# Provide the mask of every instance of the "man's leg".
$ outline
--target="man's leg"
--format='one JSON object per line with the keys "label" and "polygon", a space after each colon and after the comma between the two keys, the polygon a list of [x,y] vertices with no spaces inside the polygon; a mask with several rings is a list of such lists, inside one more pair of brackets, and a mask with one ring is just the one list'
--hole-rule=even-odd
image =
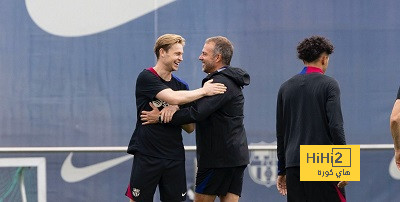
{"label": "man's leg", "polygon": [[238,195],[231,193],[228,192],[226,195],[227,196],[221,196],[220,198],[221,202],[238,202],[240,197]]}
{"label": "man's leg", "polygon": [[186,201],[187,189],[186,181],[185,162],[184,160],[174,160],[164,159],[165,169],[162,176],[160,180],[159,186],[160,196],[161,201],[170,202]]}
{"label": "man's leg", "polygon": [[125,195],[133,201],[153,201],[153,197],[160,178],[161,178],[161,174],[164,169],[162,166],[162,159],[160,159],[136,153],[134,157],[131,174],[130,182],[127,189]]}
{"label": "man's leg", "polygon": [[214,202],[216,197],[216,195],[210,195],[195,193],[195,200],[193,201],[198,202]]}

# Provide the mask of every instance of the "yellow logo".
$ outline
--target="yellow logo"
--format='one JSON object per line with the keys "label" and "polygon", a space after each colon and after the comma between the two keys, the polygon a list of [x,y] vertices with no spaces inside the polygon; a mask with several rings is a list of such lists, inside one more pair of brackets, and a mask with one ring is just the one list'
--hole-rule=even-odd
{"label": "yellow logo", "polygon": [[360,145],[300,145],[300,181],[360,181]]}

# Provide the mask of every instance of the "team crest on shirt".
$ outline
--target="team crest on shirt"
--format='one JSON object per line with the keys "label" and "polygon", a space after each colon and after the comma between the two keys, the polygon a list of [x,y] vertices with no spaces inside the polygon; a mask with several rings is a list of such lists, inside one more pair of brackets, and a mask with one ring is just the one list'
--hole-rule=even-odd
{"label": "team crest on shirt", "polygon": [[138,197],[140,194],[140,190],[135,188],[132,189],[132,194],[134,197]]}
{"label": "team crest on shirt", "polygon": [[[251,152],[250,163],[248,167],[249,174],[251,178],[255,183],[269,187],[276,185],[276,181],[278,170],[278,163],[277,154],[276,150],[256,150]],[[276,141],[271,143],[262,142],[256,143],[251,143],[250,146],[255,145],[276,145]]]}
{"label": "team crest on shirt", "polygon": [[155,99],[157,100],[153,100],[152,103],[154,106],[158,108],[163,107],[163,108],[169,105],[167,102],[161,100]]}

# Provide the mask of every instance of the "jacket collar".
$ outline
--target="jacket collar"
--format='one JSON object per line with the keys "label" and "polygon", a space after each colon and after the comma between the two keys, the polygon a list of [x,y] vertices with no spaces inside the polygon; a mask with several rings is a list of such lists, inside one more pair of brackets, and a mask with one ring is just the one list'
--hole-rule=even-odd
{"label": "jacket collar", "polygon": [[324,74],[322,70],[323,69],[321,69],[317,67],[309,66],[305,66],[307,67],[304,67],[302,71],[301,70],[300,74],[304,74],[317,73]]}

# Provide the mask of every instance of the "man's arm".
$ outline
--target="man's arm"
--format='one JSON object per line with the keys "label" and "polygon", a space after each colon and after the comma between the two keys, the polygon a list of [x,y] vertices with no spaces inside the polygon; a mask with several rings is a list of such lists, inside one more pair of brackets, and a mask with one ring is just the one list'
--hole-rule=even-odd
{"label": "man's arm", "polygon": [[284,143],[284,126],[283,113],[282,92],[282,87],[281,87],[278,92],[276,110],[276,129],[277,147],[278,169],[278,176],[276,182],[277,189],[279,193],[283,196],[287,196],[286,175],[286,162]]}
{"label": "man's arm", "polygon": [[[216,80],[216,82],[222,83],[226,86],[227,90],[224,94],[216,94],[218,95],[204,97],[196,101],[194,105],[181,109],[177,111],[173,114],[172,119],[170,123],[176,125],[182,125],[186,124],[193,123],[203,120],[211,114],[216,111],[227,102],[233,98],[234,94],[234,83],[228,79],[218,78],[222,80]],[[153,111],[141,111],[141,117],[144,121],[149,118],[148,115]]]}
{"label": "man's arm", "polygon": [[[168,123],[171,119],[173,115],[179,108],[180,107],[175,106],[171,106],[171,105],[166,107],[160,112],[157,107],[155,107],[150,101],[149,105],[151,106],[153,110],[151,111],[142,111],[141,116],[140,114],[141,120],[143,125],[152,124],[161,122]],[[190,124],[185,124],[180,127],[187,132],[189,134],[193,132],[195,128],[195,124],[193,123],[188,123]],[[167,114],[164,119],[162,113],[165,111],[169,111],[165,113]]]}
{"label": "man's arm", "polygon": [[[333,142],[336,145],[344,145],[346,144],[343,125],[343,120],[340,102],[340,90],[339,85],[335,81],[330,87],[328,97],[327,105],[326,110],[327,108],[327,114],[329,122],[329,126],[331,134],[332,134]],[[341,181],[336,185],[340,188],[344,188],[347,184],[348,186],[348,181]]]}
{"label": "man's arm", "polygon": [[397,99],[395,103],[394,104],[390,118],[390,127],[394,145],[395,154],[395,158],[396,164],[399,170],[400,170],[400,99]]}
{"label": "man's arm", "polygon": [[165,121],[156,107],[151,107],[154,109],[151,111],[142,111],[140,116],[142,121],[143,121],[143,125],[151,124],[159,122],[160,119],[162,123],[170,123],[176,125],[184,125],[200,121],[204,119],[223,105],[227,101],[225,101],[227,96],[225,92],[225,94],[206,97],[200,99],[193,105],[189,107],[181,109],[172,114],[172,118],[169,122],[167,118]]}
{"label": "man's arm", "polygon": [[330,83],[328,91],[328,97],[326,105],[326,110],[329,127],[330,133],[332,136],[334,146],[335,145],[344,145],[346,144],[344,131],[343,124],[343,120],[340,101],[340,91],[339,86],[336,81],[334,81]]}
{"label": "man's arm", "polygon": [[180,125],[197,122],[201,121],[205,119],[211,115],[213,113],[219,109],[227,102],[233,97],[232,93],[228,90],[226,93],[212,96],[204,97],[196,101],[195,104],[189,107],[182,109],[179,110],[174,114],[170,123],[176,125]]}
{"label": "man's arm", "polygon": [[179,106],[175,105],[169,105],[165,107],[160,111],[159,111],[157,107],[156,108],[152,102],[149,103],[149,104],[152,109],[152,111],[142,111],[140,116],[142,123],[143,121],[142,125],[152,124],[161,122],[163,123],[167,123],[171,120],[174,113],[178,110],[179,110]]}
{"label": "man's arm", "polygon": [[[281,88],[278,93],[277,99],[276,116],[276,129],[277,147],[278,167],[278,175],[281,176],[285,176],[286,172],[286,160],[284,142],[284,127],[283,112],[282,95]],[[284,180],[284,182],[286,182],[286,178],[279,178],[280,180]],[[280,192],[282,195],[282,193],[279,189],[279,186],[278,189]]]}
{"label": "man's arm", "polygon": [[212,79],[204,83],[203,87],[195,90],[187,91],[186,90],[174,91],[172,89],[168,88],[161,91],[157,94],[156,93],[156,98],[166,102],[172,105],[180,105],[188,103],[196,100],[201,98],[205,96],[210,96],[218,94],[223,94],[226,90],[227,89],[225,85],[220,83],[212,83]]}

